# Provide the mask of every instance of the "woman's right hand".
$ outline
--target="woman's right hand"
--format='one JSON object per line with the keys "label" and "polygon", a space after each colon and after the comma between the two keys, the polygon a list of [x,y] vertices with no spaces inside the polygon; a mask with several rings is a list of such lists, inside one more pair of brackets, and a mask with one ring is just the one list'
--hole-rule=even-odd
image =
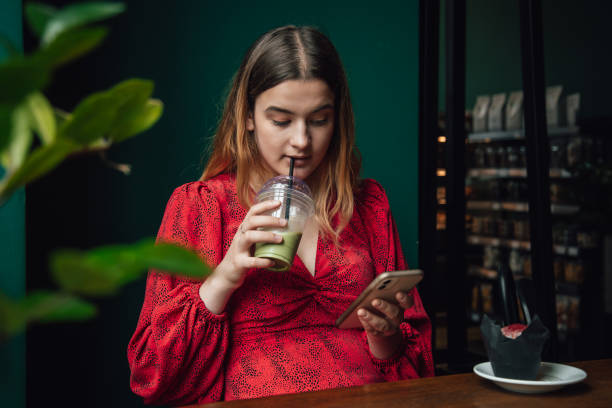
{"label": "woman's right hand", "polygon": [[257,228],[284,228],[288,222],[284,219],[263,214],[282,205],[279,201],[269,200],[253,205],[249,210],[233,238],[229,248],[223,259],[214,271],[204,282],[200,288],[200,296],[210,311],[217,314],[222,312],[230,296],[244,281],[248,269],[255,268],[267,268],[275,265],[273,260],[262,258],[253,257],[254,243],[282,243],[282,236],[270,231],[261,231]]}

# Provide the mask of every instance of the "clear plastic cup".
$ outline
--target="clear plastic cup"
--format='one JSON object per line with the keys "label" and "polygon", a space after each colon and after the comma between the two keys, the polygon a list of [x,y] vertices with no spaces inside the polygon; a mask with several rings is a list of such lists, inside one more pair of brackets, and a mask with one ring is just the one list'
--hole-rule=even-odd
{"label": "clear plastic cup", "polygon": [[288,176],[277,176],[267,181],[256,196],[256,202],[262,202],[268,200],[276,200],[281,202],[281,206],[263,214],[288,219],[288,225],[283,228],[266,228],[262,230],[275,232],[283,237],[283,241],[279,243],[257,243],[255,249],[254,256],[273,260],[276,264],[268,269],[275,271],[286,271],[291,267],[301,239],[302,233],[307,222],[314,214],[314,203],[310,189],[305,182],[297,178]]}

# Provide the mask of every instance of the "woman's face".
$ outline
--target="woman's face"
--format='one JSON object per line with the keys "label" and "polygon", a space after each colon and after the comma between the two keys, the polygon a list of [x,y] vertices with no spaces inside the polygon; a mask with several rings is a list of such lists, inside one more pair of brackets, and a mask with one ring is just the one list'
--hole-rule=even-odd
{"label": "woman's face", "polygon": [[324,158],[334,133],[334,95],[324,81],[316,79],[314,80],[287,80],[265,91],[256,97],[254,111],[247,121],[247,130],[253,131],[259,151],[266,167],[275,175],[289,175],[290,159],[294,157],[294,176],[304,180],[312,174]]}

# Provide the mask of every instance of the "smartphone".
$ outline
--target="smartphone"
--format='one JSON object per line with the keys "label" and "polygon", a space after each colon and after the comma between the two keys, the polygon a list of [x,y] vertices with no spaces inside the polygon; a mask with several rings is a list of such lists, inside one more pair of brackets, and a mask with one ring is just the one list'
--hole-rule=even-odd
{"label": "smartphone", "polygon": [[380,313],[370,303],[375,299],[381,299],[391,303],[398,304],[395,294],[400,291],[407,293],[421,281],[423,276],[423,271],[415,269],[401,271],[385,272],[377,276],[359,296],[336,321],[335,325],[342,329],[357,328],[362,327],[357,315],[357,311],[361,308],[367,309],[375,313]]}

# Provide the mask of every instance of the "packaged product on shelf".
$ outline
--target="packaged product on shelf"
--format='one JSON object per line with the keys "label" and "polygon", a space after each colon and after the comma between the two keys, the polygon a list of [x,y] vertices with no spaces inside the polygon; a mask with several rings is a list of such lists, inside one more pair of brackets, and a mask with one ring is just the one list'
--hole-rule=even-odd
{"label": "packaged product on shelf", "polygon": [[598,161],[596,158],[597,154],[595,155],[593,139],[584,135],[579,135],[570,139],[567,145],[567,165],[571,168],[583,163],[594,163]]}
{"label": "packaged product on shelf", "polygon": [[508,260],[509,264],[509,268],[514,276],[520,276],[524,274],[523,267],[524,269],[524,261],[523,256],[519,250],[515,248],[510,251]]}
{"label": "packaged product on shelf", "polygon": [[586,230],[581,230],[577,231],[576,236],[577,245],[581,248],[585,248],[586,249],[591,248],[595,248],[599,246],[600,236],[598,232],[594,230],[588,229],[584,229]]}
{"label": "packaged product on shelf", "polygon": [[512,220],[507,219],[503,218],[498,218],[497,221],[497,232],[499,237],[502,238],[511,238],[513,235],[513,227]]}
{"label": "packaged product on shelf", "polygon": [[567,144],[565,139],[561,138],[555,138],[550,141],[550,168],[565,168],[567,165]]}
{"label": "packaged product on shelf", "polygon": [[569,300],[567,295],[557,294],[556,297],[556,305],[557,323],[557,327],[558,331],[563,333],[567,332],[568,326],[568,310]]}
{"label": "packaged product on shelf", "polygon": [[503,168],[507,168],[509,167],[505,147],[501,145],[497,147],[496,151],[497,159],[497,163],[498,167]]}
{"label": "packaged product on shelf", "polygon": [[529,227],[529,223],[527,219],[520,218],[522,219],[515,219],[513,223],[514,225],[514,239],[525,241],[529,240],[530,234]]}
{"label": "packaged product on shelf", "polygon": [[498,158],[496,149],[493,146],[489,145],[485,148],[485,150],[486,166],[492,168],[497,168],[498,166]]}
{"label": "packaged product on shelf", "polygon": [[507,146],[506,147],[506,153],[507,167],[512,168],[517,168],[522,166],[520,166],[519,155],[519,146],[509,145]]}
{"label": "packaged product on shelf", "polygon": [[486,160],[485,147],[479,144],[474,148],[474,167],[481,168],[487,167],[486,166],[487,161]]}
{"label": "packaged product on shelf", "polygon": [[505,126],[506,130],[518,130],[523,128],[523,91],[515,91],[510,93],[508,100],[505,111]]}
{"label": "packaged product on shelf", "polygon": [[526,146],[522,145],[519,148],[519,166],[517,167],[524,168],[526,167],[527,160],[526,157]]}
{"label": "packaged product on shelf", "polygon": [[546,111],[547,125],[553,127],[558,127],[564,124],[563,116],[565,113],[562,105],[565,101],[562,97],[563,86],[558,85],[556,86],[550,86],[546,88]]}
{"label": "packaged product on shelf", "polygon": [[580,297],[576,296],[567,296],[567,326],[568,330],[576,330],[580,328],[580,321],[579,317],[580,313]]}
{"label": "packaged product on shelf", "polygon": [[583,284],[585,277],[585,265],[583,261],[579,259],[574,260],[570,260],[565,262],[564,275],[566,282],[576,284]]}
{"label": "packaged product on shelf", "polygon": [[501,258],[501,252],[498,247],[490,246],[484,246],[483,263],[483,267],[486,269],[493,269],[497,270],[497,268]]}
{"label": "packaged product on shelf", "polygon": [[564,273],[565,263],[564,259],[560,257],[556,257],[553,261],[553,270],[556,283],[557,282],[564,282]]}
{"label": "packaged product on shelf", "polygon": [[476,235],[480,235],[483,233],[483,229],[482,218],[479,216],[474,216],[472,219],[471,226],[471,230],[472,234]]}
{"label": "packaged product on shelf", "polygon": [[488,314],[493,313],[493,287],[491,283],[482,283],[480,286],[481,297],[482,301],[482,309],[483,313]]}
{"label": "packaged product on shelf", "polygon": [[577,118],[579,113],[580,105],[580,93],[574,93],[566,96],[566,117],[568,126],[577,126]]}
{"label": "packaged product on shelf", "polygon": [[475,105],[473,111],[473,132],[483,132],[487,131],[487,123],[489,107],[491,102],[491,99],[489,95],[480,95],[482,96],[477,96]]}
{"label": "packaged product on shelf", "polygon": [[499,93],[492,96],[488,117],[488,131],[499,131],[503,130],[504,118],[504,108],[506,101],[506,93]]}
{"label": "packaged product on shelf", "polygon": [[528,255],[524,257],[524,262],[523,271],[525,276],[527,277],[531,277],[532,275],[531,260],[531,256]]}

